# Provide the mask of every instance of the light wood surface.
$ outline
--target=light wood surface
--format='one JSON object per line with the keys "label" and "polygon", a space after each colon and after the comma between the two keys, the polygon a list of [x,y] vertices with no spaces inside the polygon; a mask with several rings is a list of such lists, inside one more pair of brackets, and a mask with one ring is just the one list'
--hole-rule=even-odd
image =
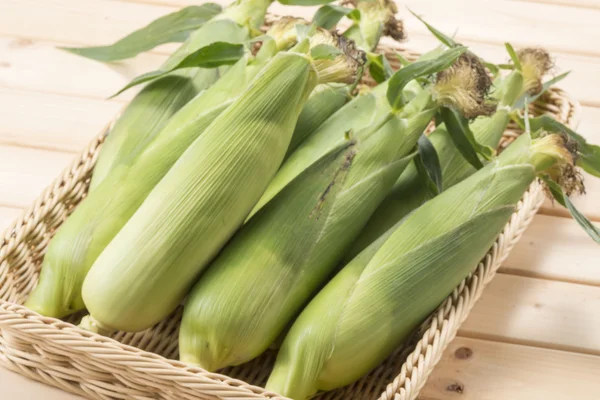
{"label": "light wood surface", "polygon": [[[547,202],[474,310],[423,391],[422,400],[466,399],[477,400],[600,399],[600,382],[597,378],[600,362],[600,248],[584,234],[567,213]],[[134,76],[158,66],[175,46],[165,45],[126,62],[104,65],[60,51],[56,46],[96,45],[109,43],[160,16],[186,5],[199,4],[199,0],[0,0],[0,229],[4,229],[68,164],[76,152],[95,136],[133,94],[129,93],[112,100],[105,99]],[[486,59],[496,62],[508,60],[502,44],[510,40],[515,46],[540,45],[552,50],[556,63],[555,72],[574,71],[561,85],[583,104],[583,121],[578,130],[593,142],[600,143],[600,85],[597,78],[600,65],[600,0],[403,0],[399,7],[410,37],[406,46],[424,51],[436,42],[407,10],[406,5],[446,32],[453,32],[458,28],[457,38]],[[26,379],[0,368],[0,384],[3,400],[67,400],[77,398]],[[588,196],[575,200],[581,211],[600,223],[600,181],[587,179]],[[275,3],[271,9],[278,14],[311,15],[315,7],[286,7]]]}

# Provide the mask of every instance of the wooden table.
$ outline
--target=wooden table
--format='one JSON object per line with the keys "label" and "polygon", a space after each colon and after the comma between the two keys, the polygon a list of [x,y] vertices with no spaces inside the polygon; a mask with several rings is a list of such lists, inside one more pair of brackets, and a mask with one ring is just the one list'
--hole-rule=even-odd
{"label": "wooden table", "polygon": [[[421,399],[509,400],[600,399],[600,247],[585,235],[568,215],[548,202],[534,221],[469,318],[422,393]],[[105,99],[136,75],[159,65],[174,47],[167,45],[129,61],[108,66],[56,50],[57,45],[97,45],[109,43],[156,18],[185,5],[199,3],[192,0],[0,0],[0,228],[4,229],[50,183],[78,152],[131,97],[131,92],[111,101]],[[579,131],[595,143],[600,143],[600,100],[598,78],[600,67],[600,0],[462,0],[406,0],[401,3],[421,14],[437,27],[450,33],[459,28],[457,37],[481,56],[494,62],[507,61],[503,43],[509,40],[514,46],[542,45],[556,56],[556,72],[568,70],[574,71],[561,85],[583,104],[583,119]],[[28,380],[0,368],[1,399],[12,400],[36,399],[61,400],[75,397]],[[407,47],[424,50],[436,43],[419,22],[400,6],[410,38]],[[588,179],[588,196],[577,200],[577,205],[593,220],[600,222],[600,181]],[[274,11],[285,14],[311,15],[311,8],[288,8],[275,4]],[[456,351],[464,346],[473,352]]]}

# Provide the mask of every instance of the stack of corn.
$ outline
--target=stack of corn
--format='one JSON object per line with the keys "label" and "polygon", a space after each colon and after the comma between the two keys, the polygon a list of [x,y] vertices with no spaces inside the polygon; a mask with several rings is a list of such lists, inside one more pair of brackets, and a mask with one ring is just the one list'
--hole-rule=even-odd
{"label": "stack of corn", "polygon": [[[60,229],[50,243],[43,265],[39,283],[27,301],[27,306],[47,316],[62,317],[85,308],[81,294],[83,280],[96,259],[138,208],[150,192],[192,142],[203,132],[205,128],[239,96],[255,76],[277,52],[288,49],[297,42],[296,26],[309,24],[300,18],[284,17],[272,25],[260,50],[256,56],[247,55],[227,71],[223,66],[217,70],[196,68],[175,72],[152,83],[139,94],[127,108],[112,130],[101,151],[92,179],[89,195]],[[250,30],[260,27],[269,1],[258,4],[256,0],[243,0],[227,8],[192,34],[184,44],[165,64],[181,58],[211,40],[215,40],[233,29],[236,37],[249,34],[245,24],[250,16]],[[302,107],[287,153],[299,144],[346,102],[355,83],[328,82],[324,83],[319,85]],[[204,87],[213,82],[206,79],[210,75],[211,79],[224,74],[218,82],[198,95],[177,113],[192,94],[202,88],[197,82],[204,82]],[[207,29],[214,30],[213,22],[227,27],[208,34]],[[195,74],[193,81],[184,77]],[[249,16],[245,14],[246,7],[252,12]],[[375,17],[389,19],[388,15]]]}
{"label": "stack of corn", "polygon": [[[299,112],[317,83],[336,82],[352,82],[356,77],[359,53],[346,40],[321,29],[308,39],[304,39],[291,50],[274,56],[235,101],[212,122],[196,140],[187,148],[94,262],[84,281],[82,295],[86,307],[90,314],[83,323],[91,328],[137,331],[145,329],[164,318],[178,305],[197,276],[243,222],[279,167],[291,139]],[[319,46],[327,46],[338,51],[334,56],[314,59],[309,54]]]}
{"label": "stack of corn", "polygon": [[468,178],[426,203],[409,216],[375,252],[368,247],[337,274],[304,309],[287,333],[266,388],[297,400],[303,400],[320,390],[330,390],[351,383],[370,371],[403,342],[414,329],[441,303],[484,256],[514,211],[517,203],[536,176],[548,170],[570,171],[572,157],[561,137],[553,134],[535,140],[525,133],[494,161]]}
{"label": "stack of corn", "polygon": [[[85,308],[81,294],[83,280],[94,261],[139,207],[148,195],[195,139],[199,137],[209,125],[241,95],[253,79],[278,51],[277,42],[291,31],[296,32],[295,24],[287,20],[274,26],[271,33],[275,39],[266,42],[255,57],[246,56],[233,66],[210,88],[202,92],[175,114],[165,125],[137,154],[131,154],[128,160],[117,165],[90,193],[60,228],[50,243],[43,264],[39,282],[27,301],[27,306],[47,316],[62,317]],[[127,136],[126,141],[132,143],[136,140]],[[300,24],[304,21],[294,20]]]}
{"label": "stack of corn", "polygon": [[[182,360],[213,370],[245,362],[259,355],[273,342],[303,305],[326,280],[374,211],[387,194],[414,154],[413,147],[441,105],[434,97],[462,109],[463,91],[477,90],[469,95],[483,103],[486,90],[473,85],[485,71],[464,48],[452,48],[428,63],[438,64],[440,69],[451,66],[444,71],[421,69],[423,75],[438,71],[438,80],[403,107],[396,108],[382,103],[371,121],[365,121],[365,127],[355,132],[339,130],[336,135],[315,133],[286,161],[294,168],[282,167],[273,182],[290,182],[277,189],[277,195],[271,187],[265,193],[272,199],[259,202],[259,208],[213,262],[210,268],[193,289],[185,305],[180,334],[180,355]],[[458,83],[453,94],[446,83],[449,78]],[[303,169],[292,177],[289,171],[297,171],[300,165]],[[468,101],[467,110],[474,113]]]}
{"label": "stack of corn", "polygon": [[[567,195],[582,188],[573,163],[579,150],[589,169],[600,164],[600,149],[563,128],[580,145],[578,149],[562,135],[543,131],[536,124],[498,156],[481,151],[496,147],[515,110],[547,87],[540,82],[551,66],[549,55],[538,48],[512,52],[513,71],[495,80],[491,93],[498,106],[487,96],[492,82],[479,58],[436,31],[445,44],[394,73],[375,51],[382,34],[401,39],[404,35],[394,2],[386,0],[355,0],[352,9],[337,7],[333,11],[351,16],[353,23],[341,35],[316,27],[298,18],[283,17],[263,35],[259,31],[271,0],[239,0],[223,10],[215,5],[197,11],[206,17],[176,52],[157,71],[137,77],[128,87],[154,79],[130,103],[106,140],[92,178],[90,192],[59,229],[47,248],[38,284],[25,304],[44,315],[60,318],[87,308],[81,327],[96,332],[141,331],[160,321],[185,300],[180,335],[180,359],[213,370],[250,361],[284,336],[268,388],[297,400],[351,383],[367,373],[393,351],[440,304],[489,249],[528,186],[537,176],[559,182]],[[379,61],[381,82],[375,88],[355,90],[364,68],[374,66]],[[221,62],[209,61],[220,46],[242,52]],[[424,131],[440,115],[443,120],[425,140]],[[429,174],[438,176],[436,192],[421,167],[427,165]],[[423,151],[421,140],[432,145],[437,157]],[[466,157],[464,142],[471,144],[473,157]]]}

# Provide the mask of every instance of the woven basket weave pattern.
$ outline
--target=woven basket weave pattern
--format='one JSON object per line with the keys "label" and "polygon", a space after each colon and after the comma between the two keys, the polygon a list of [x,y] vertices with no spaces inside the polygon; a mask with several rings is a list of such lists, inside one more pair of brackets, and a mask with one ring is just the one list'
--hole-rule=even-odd
{"label": "woven basket weave pattern", "polygon": [[[31,378],[92,399],[166,399],[170,400],[284,398],[261,388],[270,373],[276,353],[272,350],[244,365],[225,369],[221,374],[213,373],[175,361],[179,355],[177,341],[181,309],[151,329],[137,333],[118,332],[107,338],[84,331],[75,326],[81,315],[62,321],[40,316],[21,305],[37,282],[40,265],[50,238],[76,205],[85,197],[93,167],[105,136],[110,130],[110,125],[84,150],[79,157],[36,201],[13,225],[4,235],[0,244],[0,364]],[[535,182],[519,204],[518,208],[490,251],[474,272],[462,282],[432,316],[425,322],[407,345],[399,349],[369,375],[348,387],[319,395],[319,399],[414,400],[436,364],[486,286],[533,218],[543,199],[541,187]],[[535,116],[546,112],[574,128],[579,121],[580,106],[560,90],[552,89],[530,108]],[[398,66],[393,52],[399,52],[412,61],[419,54],[394,47],[384,48],[393,66]],[[518,135],[517,127],[509,127],[500,146],[504,147]]]}

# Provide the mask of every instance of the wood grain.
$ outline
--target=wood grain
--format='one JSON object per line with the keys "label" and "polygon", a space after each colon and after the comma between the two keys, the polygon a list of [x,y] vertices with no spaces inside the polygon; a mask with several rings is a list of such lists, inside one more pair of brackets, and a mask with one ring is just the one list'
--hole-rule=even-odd
{"label": "wood grain", "polygon": [[509,342],[590,354],[600,355],[600,287],[528,278],[503,274],[499,274],[487,287],[481,298],[459,331],[459,335],[504,342]]}
{"label": "wood grain", "polygon": [[[164,61],[165,56],[150,54],[143,54],[125,63],[104,64],[86,59],[63,51],[56,48],[60,43],[44,41],[37,41],[15,37],[0,37],[0,87],[30,90],[46,93],[64,94],[87,98],[104,99],[113,94],[137,75],[155,69]],[[123,102],[130,100],[135,93],[134,89],[119,96],[116,100]]]}
{"label": "wood grain", "polygon": [[570,399],[585,400],[596,400],[600,391],[600,382],[597,378],[597,372],[600,368],[600,357],[532,347],[464,338],[457,338],[446,351],[444,357],[431,376],[419,399],[424,400],[562,400]]}
{"label": "wood grain", "polygon": [[24,208],[30,205],[38,197],[42,190],[51,184],[71,162],[75,158],[72,153],[60,152],[5,145],[0,145],[0,206],[6,206],[16,208]]}
{"label": "wood grain", "polygon": [[119,111],[123,106],[121,102],[80,98],[69,96],[34,92],[15,89],[0,88],[0,144],[5,144],[35,148],[66,151],[77,153],[90,142]]}
{"label": "wood grain", "polygon": [[501,268],[501,272],[531,277],[600,286],[600,269],[597,264],[600,259],[600,248],[580,227],[573,219],[538,214],[526,231]]}

